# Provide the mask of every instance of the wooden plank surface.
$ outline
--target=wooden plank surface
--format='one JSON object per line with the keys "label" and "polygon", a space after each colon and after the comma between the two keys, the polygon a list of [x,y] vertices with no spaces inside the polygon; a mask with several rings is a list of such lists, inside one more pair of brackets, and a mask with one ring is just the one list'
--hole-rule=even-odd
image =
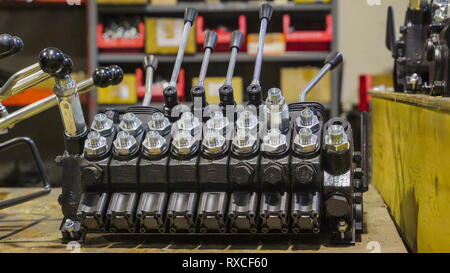
{"label": "wooden plank surface", "polygon": [[[65,245],[60,243],[59,227],[62,217],[60,208],[56,201],[61,189],[54,189],[51,194],[27,203],[0,211],[0,252],[71,252],[74,248],[82,252],[118,252],[149,253],[162,252],[166,253],[195,252],[211,252],[242,253],[246,252],[273,253],[304,253],[308,252],[319,253],[365,253],[374,251],[402,253],[406,250],[381,198],[375,189],[371,189],[365,196],[364,202],[367,233],[362,235],[361,241],[354,246],[343,247],[331,246],[325,242],[288,240],[280,236],[264,239],[264,240],[242,237],[230,240],[227,236],[211,239],[195,236],[189,236],[182,238],[169,236],[110,235],[106,236],[89,234],[86,243],[80,250],[76,244]],[[24,193],[25,189],[12,189],[0,188],[0,199],[13,197]]]}
{"label": "wooden plank surface", "polygon": [[398,226],[412,249],[419,252],[450,252],[450,121],[450,100],[446,98],[437,98],[421,95],[410,95],[397,93],[373,92],[371,101],[372,141],[372,182],[380,192]]}

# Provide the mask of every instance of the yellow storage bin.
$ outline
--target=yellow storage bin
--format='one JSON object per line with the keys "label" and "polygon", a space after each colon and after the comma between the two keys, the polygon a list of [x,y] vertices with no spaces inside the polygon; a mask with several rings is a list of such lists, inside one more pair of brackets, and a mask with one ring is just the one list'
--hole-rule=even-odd
{"label": "yellow storage bin", "polygon": [[105,88],[99,88],[97,94],[97,100],[99,104],[133,104],[137,103],[136,82],[136,76],[133,74],[125,74],[122,83],[118,85]]}
{"label": "yellow storage bin", "polygon": [[[145,20],[146,24],[146,52],[154,54],[177,54],[184,26],[184,19],[180,18],[149,18]],[[189,34],[185,53],[191,54],[196,52],[195,31],[195,24],[191,29]]]}
{"label": "yellow storage bin", "polygon": [[[206,77],[205,80],[206,99],[209,104],[219,104],[220,102],[219,92],[219,88],[223,85],[226,79],[225,77]],[[232,84],[234,92],[234,96],[236,103],[243,103],[243,79],[240,77],[233,77]],[[198,78],[192,78],[192,87],[198,82]]]}
{"label": "yellow storage bin", "polygon": [[[282,92],[286,99],[288,103],[298,102],[299,100],[300,93],[313,77],[318,73],[320,69],[313,67],[295,67],[291,68],[281,68],[281,88]],[[331,102],[331,78],[330,74],[327,74],[308,95],[307,98],[308,101],[314,101],[323,103],[327,103]]]}
{"label": "yellow storage bin", "polygon": [[[265,55],[283,55],[286,51],[286,41],[284,33],[267,33],[265,40],[264,48],[263,53]],[[253,55],[257,54],[259,39],[259,34],[252,34],[247,34],[247,50],[248,54]]]}

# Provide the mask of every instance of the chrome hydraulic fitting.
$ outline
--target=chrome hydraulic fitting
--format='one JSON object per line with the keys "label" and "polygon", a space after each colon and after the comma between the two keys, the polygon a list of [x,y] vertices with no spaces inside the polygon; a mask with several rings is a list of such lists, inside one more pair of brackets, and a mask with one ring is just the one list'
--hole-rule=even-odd
{"label": "chrome hydraulic fitting", "polygon": [[325,136],[325,144],[326,148],[329,152],[333,152],[338,153],[342,151],[348,150],[350,148],[350,144],[348,138],[348,137],[343,126],[339,125],[333,125],[328,128],[328,129]]}
{"label": "chrome hydraulic fitting", "polygon": [[99,132],[95,131],[91,131],[87,136],[87,138],[85,142],[84,149],[85,154],[89,156],[100,156],[104,154],[108,151],[108,146],[106,140],[106,138],[102,136]]}
{"label": "chrome hydraulic fitting", "polygon": [[153,114],[152,113],[151,119],[148,123],[148,126],[151,131],[157,131],[161,136],[165,136],[171,132],[171,124],[168,118],[165,117],[163,113],[158,112]]}
{"label": "chrome hydraulic fitting", "polygon": [[301,111],[299,116],[296,120],[296,126],[298,129],[302,128],[306,128],[310,129],[314,132],[316,132],[319,127],[320,123],[319,119],[309,107],[307,107]]}
{"label": "chrome hydraulic fitting", "polygon": [[234,138],[232,142],[232,151],[238,154],[246,155],[255,152],[258,148],[258,141],[257,137],[250,133],[248,130],[244,129],[238,129]]}
{"label": "chrome hydraulic fitting", "polygon": [[240,129],[247,130],[252,134],[255,135],[258,133],[258,128],[259,122],[257,116],[252,112],[248,110],[244,110],[238,114],[238,118],[236,122],[237,129],[240,130]]}
{"label": "chrome hydraulic fitting", "polygon": [[161,155],[165,153],[168,149],[167,140],[156,131],[149,131],[146,136],[145,140],[143,142],[143,151],[145,155],[152,156]]}
{"label": "chrome hydraulic fitting", "polygon": [[122,116],[122,120],[119,125],[120,129],[127,132],[133,136],[137,136],[138,134],[142,132],[143,128],[141,120],[133,113],[127,113]]}
{"label": "chrome hydraulic fitting", "polygon": [[116,141],[115,139],[113,143],[114,147],[114,148],[117,154],[121,156],[126,156],[131,155],[137,151],[139,147],[138,146],[135,137],[128,132],[126,131],[120,131],[117,135]]}
{"label": "chrome hydraulic fitting", "polygon": [[200,122],[198,118],[194,116],[192,112],[184,112],[179,119],[176,124],[179,131],[187,131],[193,136],[195,136],[201,131]]}
{"label": "chrome hydraulic fitting", "polygon": [[199,147],[199,143],[189,131],[182,130],[177,133],[172,142],[172,146],[173,152],[179,155],[186,155],[193,154],[197,151]]}
{"label": "chrome hydraulic fitting", "polygon": [[212,129],[208,131],[207,131],[205,135],[204,139],[202,143],[203,152],[206,154],[210,155],[214,155],[219,154],[223,152],[227,149],[227,143],[225,138],[222,134],[222,133],[216,130]]}
{"label": "chrome hydraulic fitting", "polygon": [[268,133],[263,137],[262,151],[271,154],[277,154],[285,152],[287,148],[287,140],[285,135],[283,135],[279,129],[272,129],[268,131]]}
{"label": "chrome hydraulic fitting", "polygon": [[206,131],[213,130],[218,132],[223,135],[226,135],[229,131],[230,126],[229,120],[225,117],[221,111],[215,111],[211,113],[210,118],[206,123]]}
{"label": "chrome hydraulic fitting", "polygon": [[310,128],[302,128],[298,133],[295,138],[294,141],[294,150],[299,153],[310,153],[315,151],[318,147],[318,136],[314,134]]}
{"label": "chrome hydraulic fitting", "polygon": [[107,137],[105,136],[110,136],[114,131],[115,129],[113,125],[113,120],[109,119],[106,114],[102,113],[101,113],[94,115],[94,120],[91,126],[91,130],[93,130],[97,132],[101,135]]}
{"label": "chrome hydraulic fitting", "polygon": [[276,88],[272,88],[268,91],[268,95],[264,107],[264,114],[265,128],[266,130],[277,129],[284,133],[288,131],[290,127],[290,121],[289,110],[284,98],[280,89]]}

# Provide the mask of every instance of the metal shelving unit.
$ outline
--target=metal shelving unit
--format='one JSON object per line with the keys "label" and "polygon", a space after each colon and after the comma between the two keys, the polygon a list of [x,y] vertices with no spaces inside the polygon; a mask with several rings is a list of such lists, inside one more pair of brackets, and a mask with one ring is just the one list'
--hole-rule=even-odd
{"label": "metal shelving unit", "polygon": [[[90,71],[100,64],[118,63],[117,64],[129,63],[134,64],[142,63],[145,53],[99,53],[96,43],[95,31],[99,16],[104,15],[110,16],[115,14],[120,15],[179,15],[183,13],[186,7],[194,7],[201,13],[232,13],[236,12],[257,13],[261,2],[229,2],[213,4],[205,3],[181,3],[171,6],[156,6],[149,4],[97,4],[96,1],[88,1],[87,5],[89,22],[89,49]],[[337,1],[335,0],[330,3],[316,4],[303,4],[287,3],[283,4],[271,3],[274,8],[275,12],[329,12],[333,14],[334,39],[332,45],[332,50],[336,50],[338,38],[337,25]],[[329,52],[286,52],[285,54],[276,56],[264,56],[264,62],[273,63],[283,63],[298,64],[299,66],[303,63],[322,62]],[[340,111],[340,94],[341,70],[338,69],[333,72],[332,79],[332,101],[329,108],[332,116],[337,116]],[[211,57],[211,62],[220,63],[228,62],[229,53],[214,53]],[[200,63],[202,59],[202,54],[185,55],[183,63]],[[97,111],[96,94],[94,91],[90,97],[89,104],[90,114],[91,116]],[[238,62],[249,63],[254,61],[255,56],[244,53],[238,54]],[[158,59],[161,64],[173,63],[175,60],[175,56],[169,55],[159,55]]]}

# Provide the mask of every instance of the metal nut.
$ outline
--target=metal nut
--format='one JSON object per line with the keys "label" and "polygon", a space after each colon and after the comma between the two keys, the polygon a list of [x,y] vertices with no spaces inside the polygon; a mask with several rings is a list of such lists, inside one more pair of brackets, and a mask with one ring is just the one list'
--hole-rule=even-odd
{"label": "metal nut", "polygon": [[148,126],[151,131],[157,131],[161,136],[165,136],[171,132],[171,124],[168,118],[163,115],[165,114],[158,112],[152,115],[151,119],[148,123]]}
{"label": "metal nut", "polygon": [[226,141],[224,136],[220,132],[213,129],[213,130],[208,131],[202,143],[203,151],[208,154],[219,154],[225,150],[227,145],[226,146]]}
{"label": "metal nut", "polygon": [[160,135],[157,131],[149,131],[146,136],[145,140],[143,142],[143,152],[148,155],[152,156],[153,155],[160,155],[166,152],[168,147],[166,139]]}
{"label": "metal nut", "polygon": [[96,131],[93,131],[89,133],[85,142],[84,148],[84,152],[89,156],[97,156],[102,155],[106,153],[108,149],[106,141],[106,138],[100,135],[100,133]]}
{"label": "metal nut", "polygon": [[232,142],[232,150],[237,153],[240,154],[248,154],[253,152],[257,150],[258,148],[258,142],[256,137],[251,134],[248,130],[244,129],[238,129],[236,133],[236,135]]}
{"label": "metal nut", "polygon": [[252,134],[256,135],[257,134],[258,126],[259,122],[257,116],[252,112],[248,110],[244,110],[238,114],[238,118],[236,122],[236,126],[238,130],[243,129],[247,130]]}
{"label": "metal nut", "polygon": [[272,153],[280,153],[284,152],[287,148],[287,143],[286,136],[282,134],[281,134],[280,130],[276,129],[272,129],[264,136],[263,140],[262,149],[263,152]]}
{"label": "metal nut", "polygon": [[302,128],[294,139],[294,150],[299,153],[309,153],[313,152],[317,149],[318,145],[318,136],[312,133],[311,129],[307,128]]}
{"label": "metal nut", "polygon": [[224,117],[222,112],[220,111],[215,111],[211,113],[211,117],[210,118],[206,123],[205,128],[206,126],[206,130],[215,130],[219,132],[224,135],[226,135],[229,130],[229,123],[230,125],[228,118]]}
{"label": "metal nut", "polygon": [[183,155],[187,155],[193,153],[197,150],[198,146],[198,141],[193,137],[189,131],[179,131],[177,135],[173,138],[172,145],[173,151],[177,154]]}
{"label": "metal nut", "polygon": [[106,114],[101,113],[94,115],[94,120],[91,126],[91,130],[94,130],[98,132],[103,136],[107,136],[111,135],[114,131],[113,120],[109,119]]}
{"label": "metal nut", "polygon": [[176,124],[177,124],[177,129],[180,131],[186,131],[190,132],[193,136],[197,135],[200,131],[201,127],[200,126],[200,122],[198,118],[194,116],[191,112],[184,112],[179,119]]}
{"label": "metal nut", "polygon": [[350,149],[350,143],[349,145],[348,137],[343,126],[339,125],[333,125],[328,128],[327,133],[325,136],[325,142],[326,148],[328,151],[335,152],[339,152]]}
{"label": "metal nut", "polygon": [[319,128],[320,122],[318,118],[310,108],[305,108],[300,112],[300,116],[296,119],[296,125],[298,129],[304,128],[308,128],[312,130],[314,132]]}
{"label": "metal nut", "polygon": [[138,147],[136,139],[131,134],[126,131],[122,131],[118,133],[116,140],[114,140],[113,144],[116,152],[120,155],[125,155],[123,156],[129,155],[137,151]]}
{"label": "metal nut", "polygon": [[142,123],[140,119],[136,117],[134,113],[127,113],[122,116],[122,120],[119,125],[120,129],[129,133],[133,136],[137,135],[143,130]]}

